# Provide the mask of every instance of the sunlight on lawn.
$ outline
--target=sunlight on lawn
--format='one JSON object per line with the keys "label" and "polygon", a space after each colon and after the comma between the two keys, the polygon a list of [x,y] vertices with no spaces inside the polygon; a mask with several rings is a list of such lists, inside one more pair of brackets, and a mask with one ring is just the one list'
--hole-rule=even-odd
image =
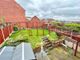
{"label": "sunlight on lawn", "polygon": [[[42,29],[38,29],[38,33],[37,33],[37,30],[36,29],[31,29],[31,30],[20,30],[20,31],[17,31],[14,33],[10,37],[12,40],[28,39],[28,42],[30,42],[32,46],[32,48],[34,48],[37,47],[37,45],[39,45],[41,42],[42,39],[41,39],[43,37],[43,30]],[[50,35],[49,35],[49,31],[48,30],[44,30],[44,36],[46,36],[49,35],[49,38],[50,40],[57,40],[58,38],[55,32],[51,32]],[[29,34],[31,33],[31,36]],[[32,32],[32,33],[31,32]],[[38,35],[37,35],[38,34]]]}

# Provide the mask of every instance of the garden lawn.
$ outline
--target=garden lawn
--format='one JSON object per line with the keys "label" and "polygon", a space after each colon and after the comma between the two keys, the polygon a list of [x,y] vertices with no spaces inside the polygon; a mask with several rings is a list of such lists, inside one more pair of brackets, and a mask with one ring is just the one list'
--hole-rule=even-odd
{"label": "garden lawn", "polygon": [[[43,37],[43,29],[38,29],[38,31],[37,31],[37,29],[31,29],[31,30],[20,30],[20,31],[17,31],[15,32],[10,36],[10,39],[17,41],[16,40],[20,40],[20,39],[27,39],[29,43],[31,43],[32,46],[32,48],[36,48],[36,47],[40,46],[41,41],[43,40],[41,39]],[[50,35],[49,35],[49,31],[47,30],[46,29],[44,30],[44,36],[46,36],[49,35],[49,38],[50,40],[53,40],[53,41],[58,39],[58,37],[55,32],[51,32]],[[37,33],[38,32],[38,33]]]}

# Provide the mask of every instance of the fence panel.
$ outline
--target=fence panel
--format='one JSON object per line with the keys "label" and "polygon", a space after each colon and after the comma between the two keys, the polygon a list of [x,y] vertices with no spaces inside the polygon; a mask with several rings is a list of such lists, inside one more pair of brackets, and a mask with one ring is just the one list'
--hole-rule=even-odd
{"label": "fence panel", "polygon": [[4,38],[6,39],[9,35],[9,33],[8,26],[7,26],[3,28]]}
{"label": "fence panel", "polygon": [[9,32],[11,33],[12,32],[11,25],[9,27]]}
{"label": "fence panel", "polygon": [[0,44],[4,41],[1,29],[0,30]]}

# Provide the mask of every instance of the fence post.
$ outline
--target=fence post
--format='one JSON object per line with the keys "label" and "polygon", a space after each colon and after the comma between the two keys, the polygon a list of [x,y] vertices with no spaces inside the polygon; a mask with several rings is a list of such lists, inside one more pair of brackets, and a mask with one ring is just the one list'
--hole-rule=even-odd
{"label": "fence post", "polygon": [[36,28],[37,26],[37,37],[38,35],[38,23],[35,24],[37,24]]}
{"label": "fence post", "polygon": [[8,37],[10,34],[10,26],[9,25],[7,26],[8,32]]}

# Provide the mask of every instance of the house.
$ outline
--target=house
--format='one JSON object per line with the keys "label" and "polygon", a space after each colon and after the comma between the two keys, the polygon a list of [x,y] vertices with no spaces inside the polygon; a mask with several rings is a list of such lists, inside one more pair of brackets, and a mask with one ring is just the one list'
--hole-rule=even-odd
{"label": "house", "polygon": [[33,16],[35,17],[32,17],[30,21],[28,21],[28,27],[31,28],[37,28],[41,26],[41,24],[40,20],[37,16]]}
{"label": "house", "polygon": [[21,24],[20,25],[24,26],[26,24],[22,23],[18,23],[20,22],[25,22],[26,20],[25,15],[25,11],[18,3],[17,4],[15,0],[0,0],[0,20],[4,18],[6,22],[17,23]]}

